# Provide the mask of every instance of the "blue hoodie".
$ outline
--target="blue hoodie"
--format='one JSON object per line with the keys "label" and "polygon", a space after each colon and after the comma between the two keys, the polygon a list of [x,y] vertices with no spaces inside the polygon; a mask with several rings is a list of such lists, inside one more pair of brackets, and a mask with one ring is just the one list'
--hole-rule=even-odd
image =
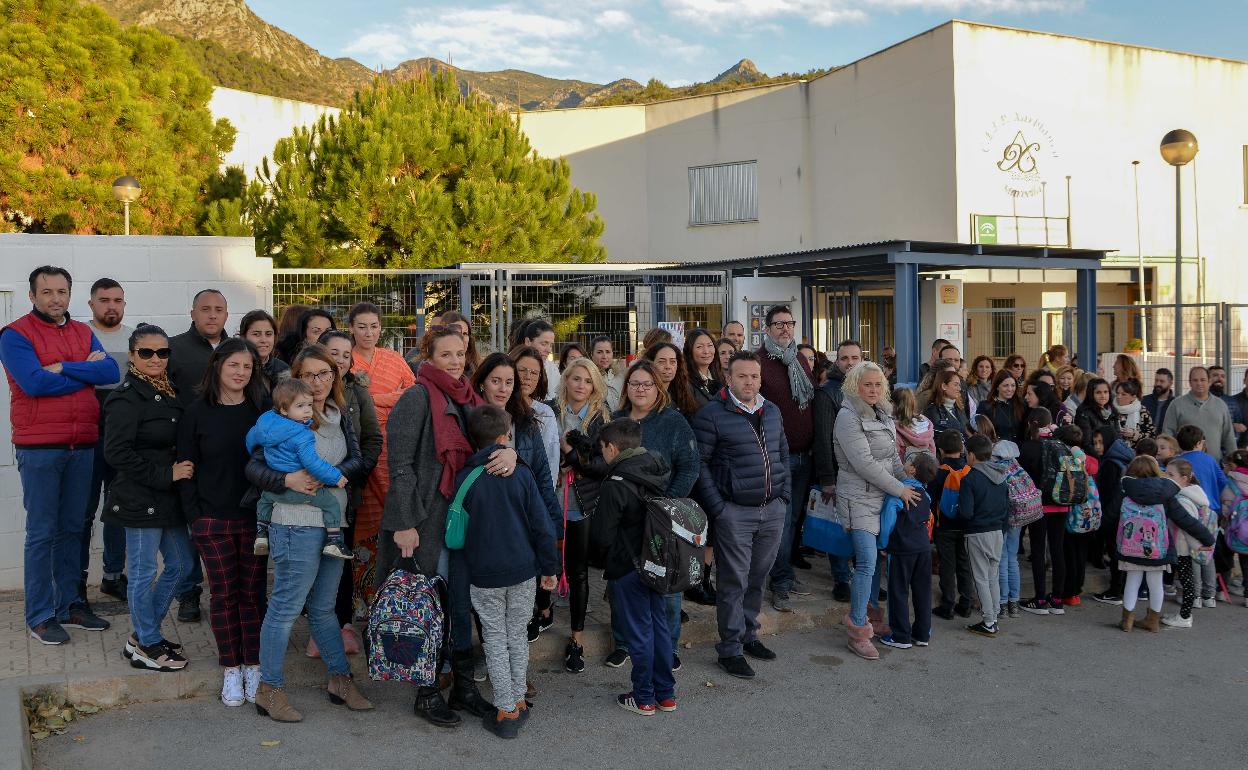
{"label": "blue hoodie", "polygon": [[1215,513],[1219,513],[1221,509],[1221,494],[1228,482],[1225,473],[1216,459],[1204,451],[1193,450],[1179,454],[1178,458],[1185,460],[1192,465],[1193,473],[1209,500],[1210,509]]}
{"label": "blue hoodie", "polygon": [[309,424],[300,423],[271,410],[262,414],[255,425],[247,432],[246,443],[248,452],[254,452],[257,447],[263,447],[265,463],[270,469],[284,473],[306,470],[322,483],[328,486],[336,486],[342,477],[341,473],[317,454],[314,433]]}
{"label": "blue hoodie", "polygon": [[[555,575],[559,573],[559,556],[555,547],[554,528],[533,473],[525,464],[519,464],[511,476],[505,477],[481,473],[465,496],[464,507],[469,516],[464,548],[471,585],[481,588],[502,588],[520,584],[539,575]],[[468,460],[456,478],[457,490],[474,468],[487,464],[491,453],[504,446],[492,445],[481,449]]]}

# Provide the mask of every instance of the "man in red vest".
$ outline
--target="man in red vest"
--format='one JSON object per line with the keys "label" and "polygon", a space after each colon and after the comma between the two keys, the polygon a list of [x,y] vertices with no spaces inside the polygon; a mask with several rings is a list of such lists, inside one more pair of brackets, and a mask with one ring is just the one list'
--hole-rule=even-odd
{"label": "man in red vest", "polygon": [[22,484],[26,521],[24,557],[25,620],[32,636],[42,644],[56,645],[70,641],[64,627],[104,631],[111,625],[93,614],[79,598],[80,552],[84,526],[83,514],[89,494],[100,410],[93,386],[115,384],[120,377],[119,367],[87,325],[68,318],[72,278],[64,268],[43,265],[28,276],[33,310],[0,330],[0,353],[10,388],[12,437]]}

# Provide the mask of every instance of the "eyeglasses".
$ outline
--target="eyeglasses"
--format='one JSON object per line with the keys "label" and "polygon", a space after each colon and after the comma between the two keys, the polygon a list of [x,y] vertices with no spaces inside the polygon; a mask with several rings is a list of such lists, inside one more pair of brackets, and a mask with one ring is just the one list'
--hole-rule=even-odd
{"label": "eyeglasses", "polygon": [[519,377],[524,378],[536,378],[540,377],[540,370],[517,367],[516,371]]}
{"label": "eyeglasses", "polygon": [[796,321],[791,320],[789,321],[775,321],[771,322],[770,327],[777,329],[793,329],[796,325]]}
{"label": "eyeglasses", "polygon": [[301,373],[298,378],[305,383],[314,382],[321,383],[332,382],[335,375],[334,371],[328,369],[315,373]]}
{"label": "eyeglasses", "polygon": [[150,360],[154,355],[162,360],[166,360],[170,358],[171,350],[168,346],[159,349],[143,348],[138,348],[134,351],[141,360]]}
{"label": "eyeglasses", "polygon": [[627,387],[631,390],[648,391],[656,387],[655,382],[629,382]]}

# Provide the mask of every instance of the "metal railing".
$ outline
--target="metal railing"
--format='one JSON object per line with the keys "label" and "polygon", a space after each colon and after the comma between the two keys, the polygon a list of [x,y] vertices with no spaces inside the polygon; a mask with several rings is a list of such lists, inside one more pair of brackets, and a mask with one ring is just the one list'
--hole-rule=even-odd
{"label": "metal railing", "polygon": [[364,300],[382,308],[383,345],[404,351],[414,347],[428,322],[451,309],[473,319],[473,334],[481,348],[505,351],[511,328],[522,319],[540,316],[552,322],[560,345],[575,342],[586,348],[592,338],[603,334],[612,338],[617,355],[637,354],[642,336],[661,321],[683,321],[686,328],[703,327],[718,335],[728,318],[729,279],[723,271],[648,269],[606,269],[602,266],[533,265],[483,266],[437,270],[335,270],[275,269],[273,275],[274,313],[293,303],[324,306],[342,325],[351,306]]}

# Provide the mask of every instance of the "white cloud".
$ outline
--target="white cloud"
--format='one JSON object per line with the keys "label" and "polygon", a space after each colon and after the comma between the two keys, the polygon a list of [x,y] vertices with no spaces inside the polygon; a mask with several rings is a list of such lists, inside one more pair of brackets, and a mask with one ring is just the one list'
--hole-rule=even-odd
{"label": "white cloud", "polygon": [[368,66],[372,67],[377,65],[390,66],[410,56],[410,50],[404,39],[396,31],[378,30],[363,35],[344,49],[345,54],[357,57]]}
{"label": "white cloud", "polygon": [[663,4],[675,18],[718,30],[734,23],[782,19],[804,19],[816,25],[826,27],[865,21],[877,12],[916,10],[922,11],[1000,13],[1024,14],[1075,10],[1083,6],[1086,0],[663,0]]}
{"label": "white cloud", "polygon": [[608,9],[599,14],[596,20],[597,24],[601,27],[608,30],[616,30],[628,28],[635,23],[631,15],[626,10],[614,9]]}

